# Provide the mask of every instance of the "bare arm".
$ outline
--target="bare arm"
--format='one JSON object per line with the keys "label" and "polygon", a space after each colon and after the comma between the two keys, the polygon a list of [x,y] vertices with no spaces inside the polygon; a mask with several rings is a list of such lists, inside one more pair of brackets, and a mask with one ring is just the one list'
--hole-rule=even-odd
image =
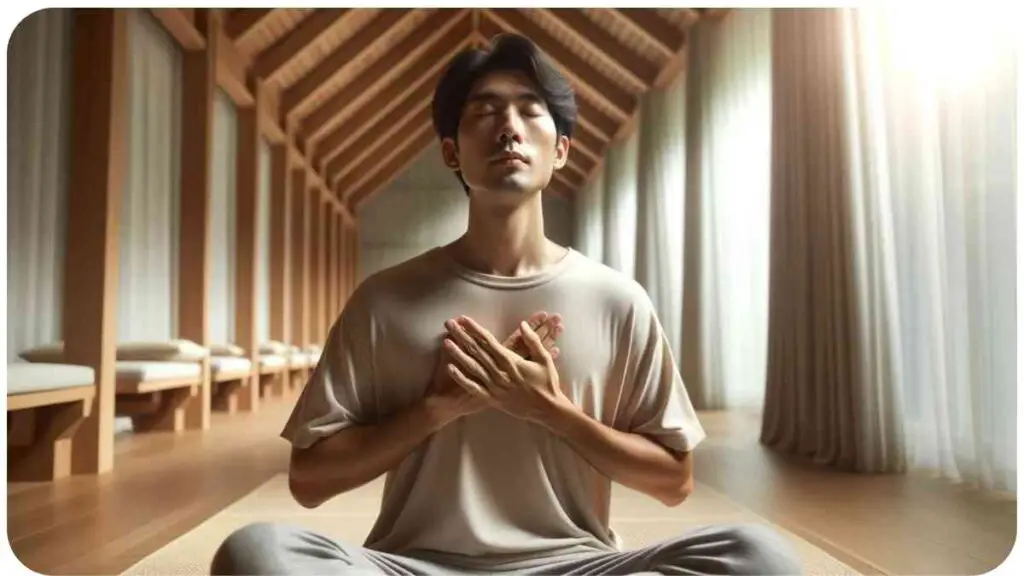
{"label": "bare arm", "polygon": [[688,497],[693,488],[692,465],[692,452],[674,453],[642,435],[617,430],[591,418],[571,403],[553,405],[545,420],[545,425],[553,432],[566,440],[580,455],[605,476],[623,485],[652,496],[668,506],[678,505]]}
{"label": "bare arm", "polygon": [[351,426],[318,442],[308,449],[293,449],[291,458],[290,487],[292,494],[299,503],[308,508],[316,507],[337,495],[360,486],[394,468],[421,443],[451,421],[456,414],[446,399],[441,397],[429,397],[375,424]]}

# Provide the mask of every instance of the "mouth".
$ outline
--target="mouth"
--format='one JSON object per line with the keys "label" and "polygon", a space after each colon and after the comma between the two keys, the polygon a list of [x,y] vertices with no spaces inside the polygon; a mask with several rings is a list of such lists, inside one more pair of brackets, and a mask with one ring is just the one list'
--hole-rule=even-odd
{"label": "mouth", "polygon": [[511,165],[520,164],[527,165],[529,162],[526,157],[518,153],[512,152],[506,152],[499,154],[492,158],[492,163],[502,165]]}

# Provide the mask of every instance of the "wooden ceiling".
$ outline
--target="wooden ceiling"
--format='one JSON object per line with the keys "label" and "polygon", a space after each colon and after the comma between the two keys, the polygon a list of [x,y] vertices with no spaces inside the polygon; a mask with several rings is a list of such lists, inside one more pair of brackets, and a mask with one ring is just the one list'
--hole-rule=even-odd
{"label": "wooden ceiling", "polygon": [[722,9],[337,9],[229,9],[221,15],[225,41],[246,84],[259,83],[275,120],[321,182],[352,210],[395,178],[434,141],[430,113],[432,91],[446,62],[459,51],[470,46],[484,47],[493,35],[514,31],[530,38],[567,74],[576,91],[580,115],[567,168],[556,173],[550,192],[568,196],[581,189],[601,164],[608,146],[632,127],[640,95],[672,80],[681,68],[689,28],[700,19],[720,17]]}

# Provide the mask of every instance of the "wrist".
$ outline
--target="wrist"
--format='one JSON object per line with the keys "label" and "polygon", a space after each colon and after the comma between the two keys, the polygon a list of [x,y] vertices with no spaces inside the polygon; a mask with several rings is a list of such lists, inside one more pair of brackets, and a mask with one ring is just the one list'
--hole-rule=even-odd
{"label": "wrist", "polygon": [[425,397],[420,403],[419,408],[422,412],[431,430],[431,433],[436,432],[448,424],[455,419],[457,415],[454,406],[448,397],[442,395],[430,394]]}
{"label": "wrist", "polygon": [[548,404],[542,414],[542,419],[544,426],[559,436],[566,436],[581,416],[587,417],[582,411],[565,396],[560,395]]}

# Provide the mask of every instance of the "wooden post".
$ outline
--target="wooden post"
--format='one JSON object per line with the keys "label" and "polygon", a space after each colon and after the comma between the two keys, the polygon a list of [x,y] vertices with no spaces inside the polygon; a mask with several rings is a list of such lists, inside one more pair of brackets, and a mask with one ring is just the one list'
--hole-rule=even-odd
{"label": "wooden post", "polygon": [[126,166],[128,74],[128,12],[116,9],[74,9],[74,34],[70,172],[67,202],[66,249],[64,263],[64,303],[62,331],[67,362],[92,367],[95,372],[96,393],[88,416],[72,440],[72,472],[76,474],[98,474],[110,471],[114,463],[115,372],[117,327],[116,315],[119,266],[119,223]]}
{"label": "wooden post", "polygon": [[[206,39],[205,50],[184,51],[183,74],[183,95],[181,169],[179,275],[179,336],[208,347],[209,309],[207,299],[211,263],[210,238],[210,186],[213,119],[218,37],[218,28],[221,24],[219,12],[209,9],[196,9],[195,23],[198,30]],[[186,401],[186,428],[208,430],[210,422],[212,388],[210,378],[209,359],[202,361],[202,382],[198,394]]]}
{"label": "wooden post", "polygon": [[239,404],[239,410],[254,412],[258,411],[260,394],[259,373],[259,356],[256,318],[258,313],[257,290],[259,263],[257,256],[259,212],[259,181],[260,169],[259,146],[261,130],[259,113],[263,89],[257,80],[251,87],[254,98],[253,106],[238,108],[236,172],[237,182],[236,188],[235,321],[235,338],[238,345],[245,349],[252,363],[248,386],[243,389]]}
{"label": "wooden post", "polygon": [[270,243],[271,247],[270,264],[270,308],[270,339],[282,342],[290,342],[292,329],[289,321],[293,307],[291,300],[290,264],[293,256],[290,248],[294,242],[291,233],[292,225],[292,207],[294,203],[290,191],[288,154],[286,145],[274,145],[271,149],[271,202]]}
{"label": "wooden post", "polygon": [[306,256],[308,232],[307,215],[307,206],[306,173],[304,168],[296,168],[291,170],[292,182],[290,193],[292,205],[291,249],[292,253],[291,266],[291,320],[292,328],[290,344],[297,346],[304,346],[306,337],[306,317],[308,313],[308,300],[306,287],[307,261]]}

